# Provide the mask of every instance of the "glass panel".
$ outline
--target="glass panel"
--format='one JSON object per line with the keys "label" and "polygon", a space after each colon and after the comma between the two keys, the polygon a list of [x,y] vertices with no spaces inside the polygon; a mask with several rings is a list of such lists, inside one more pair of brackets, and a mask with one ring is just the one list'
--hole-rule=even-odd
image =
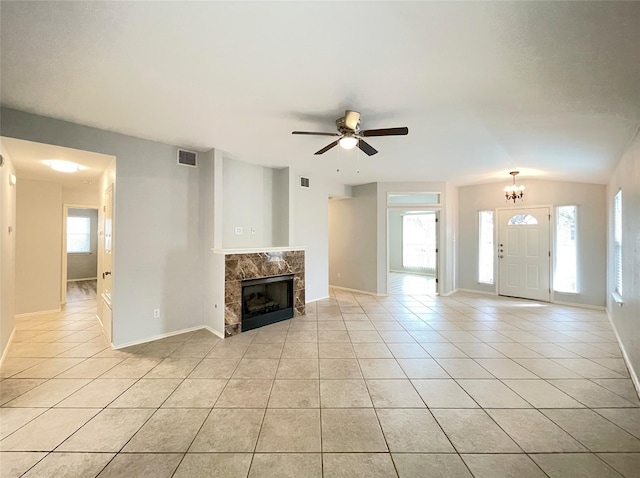
{"label": "glass panel", "polygon": [[403,216],[403,229],[402,233],[403,249],[403,268],[428,273],[435,273],[436,265],[436,218],[435,213],[426,213],[421,214],[408,214]]}
{"label": "glass panel", "polygon": [[479,283],[494,284],[494,215],[493,211],[479,211],[479,251],[478,274],[478,279]]}
{"label": "glass panel", "polygon": [[90,217],[67,217],[67,253],[83,253],[90,252]]}
{"label": "glass panel", "polygon": [[556,238],[555,261],[554,288],[556,291],[573,293],[577,292],[577,240],[576,236],[577,230],[577,210],[576,206],[562,206],[556,208]]}
{"label": "glass panel", "polygon": [[388,193],[388,204],[399,205],[427,205],[425,204],[431,205],[440,204],[440,193]]}
{"label": "glass panel", "polygon": [[537,225],[538,223],[537,219],[531,215],[525,214],[519,214],[515,215],[509,220],[508,225]]}

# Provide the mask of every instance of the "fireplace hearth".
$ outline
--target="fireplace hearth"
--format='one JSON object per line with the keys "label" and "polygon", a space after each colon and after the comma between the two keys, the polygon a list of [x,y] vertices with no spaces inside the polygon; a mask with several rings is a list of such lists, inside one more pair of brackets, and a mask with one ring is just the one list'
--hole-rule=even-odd
{"label": "fireplace hearth", "polygon": [[294,274],[246,280],[242,280],[242,330],[246,331],[291,318],[294,316],[293,290]]}

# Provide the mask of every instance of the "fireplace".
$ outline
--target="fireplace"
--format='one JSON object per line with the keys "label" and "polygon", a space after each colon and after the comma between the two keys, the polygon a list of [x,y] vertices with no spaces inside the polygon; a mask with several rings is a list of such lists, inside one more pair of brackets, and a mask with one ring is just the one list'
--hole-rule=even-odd
{"label": "fireplace", "polygon": [[277,276],[242,281],[242,331],[253,329],[294,317],[293,288],[294,274]]}

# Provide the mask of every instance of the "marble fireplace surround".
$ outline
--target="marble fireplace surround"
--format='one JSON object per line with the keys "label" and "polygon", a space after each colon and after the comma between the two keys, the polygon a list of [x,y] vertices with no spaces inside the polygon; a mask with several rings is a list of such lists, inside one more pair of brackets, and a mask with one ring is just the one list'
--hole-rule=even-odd
{"label": "marble fireplace surround", "polygon": [[259,249],[214,250],[215,255],[224,255],[224,336],[228,337],[242,332],[241,301],[243,280],[264,278],[290,274],[294,275],[293,293],[294,316],[305,315],[305,252],[303,247],[282,247]]}

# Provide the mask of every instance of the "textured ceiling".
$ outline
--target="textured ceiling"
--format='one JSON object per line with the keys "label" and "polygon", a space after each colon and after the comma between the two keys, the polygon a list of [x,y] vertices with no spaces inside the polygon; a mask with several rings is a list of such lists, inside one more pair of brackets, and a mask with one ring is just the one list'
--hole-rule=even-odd
{"label": "textured ceiling", "polygon": [[[278,167],[294,165],[307,174],[323,174],[348,184],[376,181],[450,181],[461,185],[509,178],[508,171],[519,168],[525,176],[602,183],[640,125],[640,2],[122,2],[1,2],[1,100],[4,106],[195,149],[220,148],[240,160]],[[290,135],[292,130],[335,131],[334,121],[348,108],[362,112],[362,129],[409,126],[408,137],[371,138],[369,142],[381,152],[371,158],[335,148],[321,157],[312,153],[330,142],[330,138]]]}

